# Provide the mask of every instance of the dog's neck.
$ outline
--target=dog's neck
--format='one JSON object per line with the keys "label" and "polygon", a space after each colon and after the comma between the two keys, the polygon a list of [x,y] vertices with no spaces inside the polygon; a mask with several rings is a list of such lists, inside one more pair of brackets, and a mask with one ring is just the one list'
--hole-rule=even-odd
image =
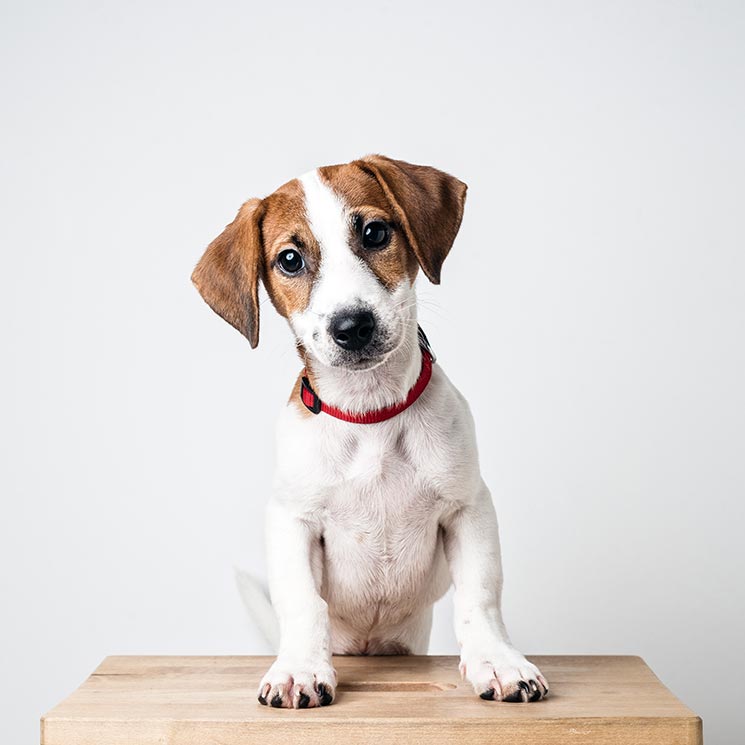
{"label": "dog's neck", "polygon": [[323,364],[310,355],[306,360],[306,367],[310,381],[317,395],[327,404],[351,413],[360,413],[389,407],[406,399],[409,391],[414,385],[421,371],[422,357],[418,340],[416,319],[408,323],[401,343],[381,364],[370,370],[355,371]]}

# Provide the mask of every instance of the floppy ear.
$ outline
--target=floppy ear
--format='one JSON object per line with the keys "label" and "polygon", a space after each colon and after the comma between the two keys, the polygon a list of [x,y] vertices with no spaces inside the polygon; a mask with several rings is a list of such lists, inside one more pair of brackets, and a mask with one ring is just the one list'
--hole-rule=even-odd
{"label": "floppy ear", "polygon": [[424,273],[435,284],[439,284],[441,267],[453,244],[462,220],[467,188],[466,184],[446,173],[431,167],[412,164],[378,155],[370,155],[357,163],[375,177],[384,191]]}
{"label": "floppy ear", "polygon": [[259,336],[258,284],[262,263],[262,254],[259,222],[261,199],[252,199],[243,204],[236,217],[208,247],[194,270],[191,279],[203,298],[214,311],[248,338],[252,348],[257,347]]}

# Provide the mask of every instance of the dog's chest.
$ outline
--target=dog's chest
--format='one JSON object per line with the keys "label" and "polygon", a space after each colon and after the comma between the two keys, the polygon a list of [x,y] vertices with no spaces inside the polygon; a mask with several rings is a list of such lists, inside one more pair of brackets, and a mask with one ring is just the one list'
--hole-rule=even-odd
{"label": "dog's chest", "polygon": [[370,533],[382,530],[392,536],[401,531],[406,531],[408,519],[419,521],[434,518],[438,501],[426,463],[416,459],[416,445],[411,434],[395,429],[356,432],[326,454],[329,469],[333,471],[326,496],[327,516],[346,528],[367,527]]}
{"label": "dog's chest", "polygon": [[324,532],[326,578],[329,594],[345,604],[357,596],[372,598],[409,595],[424,582],[434,569],[439,536],[440,499],[425,464],[415,458],[416,445],[408,434],[400,430],[380,428],[376,431],[365,431],[347,439],[335,452],[327,455],[334,477],[325,493]]}

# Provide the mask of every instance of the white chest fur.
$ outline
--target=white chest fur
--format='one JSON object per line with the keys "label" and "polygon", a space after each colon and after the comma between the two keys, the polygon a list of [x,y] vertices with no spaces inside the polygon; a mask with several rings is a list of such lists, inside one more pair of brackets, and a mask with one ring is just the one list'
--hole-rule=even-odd
{"label": "white chest fur", "polygon": [[417,406],[388,421],[371,425],[346,424],[322,414],[312,418],[300,416],[291,407],[282,417],[279,434],[280,451],[275,495],[312,526],[319,539],[313,550],[313,565],[321,596],[328,602],[335,651],[359,653],[374,639],[397,640],[403,646],[422,645],[410,623],[428,614],[434,601],[445,592],[450,582],[443,547],[442,522],[463,500],[463,486],[476,474],[474,452],[470,444],[470,416],[455,390],[439,368]]}
{"label": "white chest fur", "polygon": [[432,604],[445,590],[449,582],[440,534],[440,524],[444,503],[435,485],[426,474],[420,474],[409,453],[411,445],[406,434],[396,427],[381,435],[366,432],[361,433],[345,471],[347,479],[329,490],[326,500],[328,510],[324,525],[324,574],[321,594],[328,601],[331,616],[337,618],[353,618],[356,629],[364,635],[382,635],[414,613]]}

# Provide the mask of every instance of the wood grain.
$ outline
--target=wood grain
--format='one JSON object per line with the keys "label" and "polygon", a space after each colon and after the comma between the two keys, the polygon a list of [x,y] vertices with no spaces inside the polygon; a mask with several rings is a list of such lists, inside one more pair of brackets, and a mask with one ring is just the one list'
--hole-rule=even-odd
{"label": "wood grain", "polygon": [[108,657],[75,692],[41,719],[41,745],[253,745],[287,745],[292,743],[336,745],[404,743],[435,745],[471,742],[487,745],[551,745],[578,743],[589,745],[702,745],[702,721],[669,692],[640,658],[623,656],[532,657],[552,684],[548,700],[527,704],[507,704],[480,700],[459,676],[456,657],[336,657],[334,663],[340,676],[337,698],[333,706],[301,710],[283,710],[259,705],[256,699],[257,684],[271,662],[271,657]]}

